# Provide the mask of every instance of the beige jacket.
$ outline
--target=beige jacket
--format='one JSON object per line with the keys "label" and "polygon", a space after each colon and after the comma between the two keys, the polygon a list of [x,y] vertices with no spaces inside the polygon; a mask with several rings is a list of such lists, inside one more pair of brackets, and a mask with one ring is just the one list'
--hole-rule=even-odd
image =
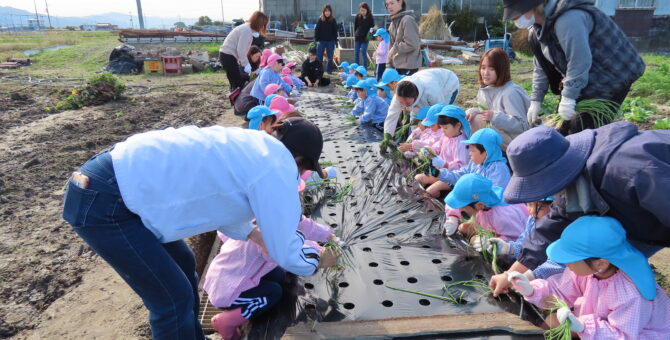
{"label": "beige jacket", "polygon": [[389,27],[390,37],[390,48],[388,54],[388,63],[387,68],[406,69],[418,69],[421,65],[420,43],[421,44],[418,25],[414,17],[414,12],[411,10],[405,10],[390,17],[392,21]]}
{"label": "beige jacket", "polygon": [[232,30],[225,39],[219,50],[222,53],[228,54],[233,56],[237,59],[239,64],[243,67],[247,66],[249,63],[247,58],[247,54],[253,39],[252,30],[248,23],[245,23]]}

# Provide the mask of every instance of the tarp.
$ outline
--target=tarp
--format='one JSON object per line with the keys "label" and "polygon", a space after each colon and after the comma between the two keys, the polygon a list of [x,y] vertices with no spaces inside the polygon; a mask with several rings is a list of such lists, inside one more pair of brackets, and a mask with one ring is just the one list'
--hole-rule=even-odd
{"label": "tarp", "polygon": [[133,46],[127,45],[121,45],[114,48],[110,54],[109,63],[102,70],[116,74],[126,74],[137,73],[140,68],[141,63],[135,62],[135,50]]}

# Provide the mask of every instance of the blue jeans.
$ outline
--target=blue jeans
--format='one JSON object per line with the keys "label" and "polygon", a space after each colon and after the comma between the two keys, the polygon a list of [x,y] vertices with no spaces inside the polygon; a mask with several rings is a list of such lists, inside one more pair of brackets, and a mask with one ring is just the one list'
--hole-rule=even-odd
{"label": "blue jeans", "polygon": [[321,62],[323,61],[324,49],[328,56],[328,61],[327,65],[326,72],[330,74],[334,68],[334,64],[333,59],[334,55],[335,41],[318,41],[317,44],[317,59]]}
{"label": "blue jeans", "polygon": [[[361,65],[363,65],[367,70],[368,64],[368,55],[367,57],[368,42],[363,43],[355,41],[354,43],[354,47],[355,63]],[[359,63],[359,55],[360,55],[362,59],[362,63]]]}
{"label": "blue jeans", "polygon": [[198,289],[198,277],[195,271],[195,257],[183,240],[167,243],[160,243],[153,233],[144,226],[139,216],[129,211],[122,200],[113,169],[111,156],[107,150],[90,159],[79,171],[89,177],[89,185],[86,190],[69,181],[64,199],[63,218],[70,223],[74,231],[102,258],[113,267],[116,271],[141,298],[148,310],[153,339],[205,339],[197,317],[199,309]]}

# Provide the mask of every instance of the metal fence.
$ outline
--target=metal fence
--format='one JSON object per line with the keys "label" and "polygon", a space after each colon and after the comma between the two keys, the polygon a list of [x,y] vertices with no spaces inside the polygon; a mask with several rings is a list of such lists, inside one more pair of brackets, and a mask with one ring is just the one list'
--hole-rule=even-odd
{"label": "metal fence", "polygon": [[656,0],[618,0],[618,8],[655,8],[656,6]]}

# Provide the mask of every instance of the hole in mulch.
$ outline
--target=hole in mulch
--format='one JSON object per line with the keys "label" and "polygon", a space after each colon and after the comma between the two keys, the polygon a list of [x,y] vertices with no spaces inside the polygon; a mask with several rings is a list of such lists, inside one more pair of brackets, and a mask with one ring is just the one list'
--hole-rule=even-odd
{"label": "hole in mulch", "polygon": [[393,185],[389,184],[386,186],[389,188],[393,188]]}
{"label": "hole in mulch", "polygon": [[359,237],[361,238],[359,239],[363,240],[368,238],[368,236],[367,235],[363,235]]}
{"label": "hole in mulch", "polygon": [[367,247],[366,247],[362,249],[364,252],[371,252],[372,250],[371,248]]}
{"label": "hole in mulch", "polygon": [[403,203],[403,201],[401,200],[397,200],[396,203]]}
{"label": "hole in mulch", "polygon": [[374,281],[373,279],[373,283],[376,285],[383,285],[384,282],[383,281],[379,279],[375,279]]}
{"label": "hole in mulch", "polygon": [[344,157],[340,156],[337,156],[337,158],[341,158],[340,159]]}
{"label": "hole in mulch", "polygon": [[334,223],[329,225],[333,228],[334,228],[338,227],[338,224],[336,223]]}
{"label": "hole in mulch", "polygon": [[432,247],[428,245],[422,245],[422,248],[429,249]]}
{"label": "hole in mulch", "polygon": [[447,275],[443,275],[445,276],[441,276],[441,280],[444,281],[452,281],[453,279],[453,278]]}
{"label": "hole in mulch", "polygon": [[315,286],[311,283],[305,283],[304,286],[304,288],[309,289],[313,289],[314,287]]}
{"label": "hole in mulch", "polygon": [[381,226],[386,225],[389,223],[385,221],[381,222],[380,225],[383,225]]}
{"label": "hole in mulch", "polygon": [[356,223],[357,228],[358,227],[362,227],[364,225],[361,223]]}
{"label": "hole in mulch", "polygon": [[382,303],[383,306],[387,307],[391,307],[393,306],[393,302],[389,300],[384,300]]}
{"label": "hole in mulch", "polygon": [[363,174],[367,173],[367,171],[363,170],[360,172]]}
{"label": "hole in mulch", "polygon": [[381,202],[379,201],[372,201],[373,204],[377,204]]}
{"label": "hole in mulch", "polygon": [[400,264],[404,266],[407,266],[411,263],[408,261],[401,261]]}
{"label": "hole in mulch", "polygon": [[433,209],[429,209],[428,212],[431,213],[435,211]]}
{"label": "hole in mulch", "polygon": [[394,196],[398,194],[399,193],[395,192],[391,192],[391,194],[389,195]]}
{"label": "hole in mulch", "polygon": [[381,215],[384,214],[384,211],[377,211],[377,214]]}
{"label": "hole in mulch", "polygon": [[369,265],[371,267],[378,267],[378,263],[374,262],[370,262]]}
{"label": "hole in mulch", "polygon": [[344,288],[348,287],[350,285],[346,282],[340,282],[338,285],[339,287]]}
{"label": "hole in mulch", "polygon": [[408,210],[404,210],[400,211],[401,214],[405,214],[408,213]]}
{"label": "hole in mulch", "polygon": [[407,280],[408,282],[413,284],[417,282],[419,282],[417,281],[419,280],[414,277],[409,277]]}
{"label": "hole in mulch", "polygon": [[439,259],[434,259],[433,258],[432,263],[437,264],[439,264],[443,262]]}
{"label": "hole in mulch", "polygon": [[305,307],[305,309],[316,309],[316,306],[313,304],[306,304]]}
{"label": "hole in mulch", "polygon": [[346,171],[341,171],[342,174],[348,174],[348,172]]}
{"label": "hole in mulch", "polygon": [[477,275],[475,275],[475,279],[480,280],[484,280],[484,276],[479,274]]}
{"label": "hole in mulch", "polygon": [[357,206],[357,202],[353,202],[349,205],[353,206]]}
{"label": "hole in mulch", "polygon": [[416,238],[421,238],[422,236],[422,234],[420,233],[416,233],[412,236]]}
{"label": "hole in mulch", "polygon": [[389,233],[388,232],[387,237],[391,238],[396,236],[396,234],[394,233]]}
{"label": "hole in mulch", "polygon": [[409,223],[413,223],[416,221],[412,219],[407,219],[406,222]]}
{"label": "hole in mulch", "polygon": [[329,216],[335,216],[338,214],[334,213],[330,213]]}
{"label": "hole in mulch", "polygon": [[420,299],[419,302],[421,305],[426,306],[430,305],[430,301],[427,299]]}
{"label": "hole in mulch", "polygon": [[392,247],[393,250],[397,250],[401,249],[401,246],[397,245],[396,245]]}
{"label": "hole in mulch", "polygon": [[351,178],[349,177],[345,177],[345,180],[349,180]]}
{"label": "hole in mulch", "polygon": [[465,259],[463,260],[468,261],[470,261],[474,258],[470,256],[467,256],[463,258]]}
{"label": "hole in mulch", "polygon": [[350,310],[354,308],[356,306],[352,303],[344,303],[343,306],[345,309]]}
{"label": "hole in mulch", "polygon": [[328,203],[327,206],[329,207],[333,207],[336,205],[332,203]]}
{"label": "hole in mulch", "polygon": [[419,203],[424,203],[424,200],[422,199],[420,199],[415,202]]}
{"label": "hole in mulch", "polygon": [[468,303],[468,301],[462,298],[458,298],[457,300],[457,304],[458,302],[459,304],[464,305]]}

